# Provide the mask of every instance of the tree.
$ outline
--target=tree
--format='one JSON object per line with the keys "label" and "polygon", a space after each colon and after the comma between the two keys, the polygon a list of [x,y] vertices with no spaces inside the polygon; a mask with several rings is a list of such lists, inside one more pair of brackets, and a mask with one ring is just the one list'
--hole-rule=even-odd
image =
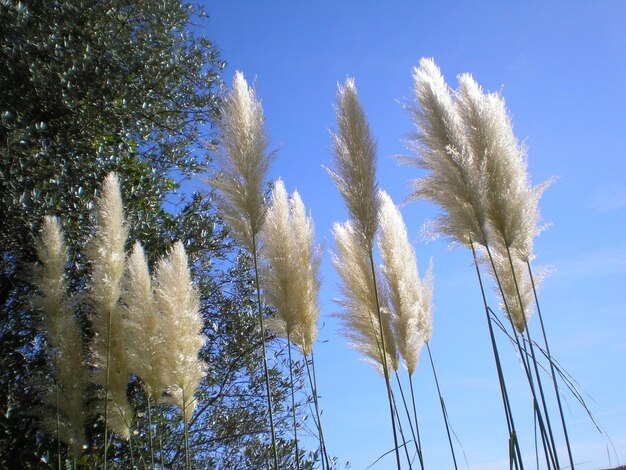
{"label": "tree", "polygon": [[[198,468],[247,468],[260,466],[267,449],[266,434],[258,432],[267,418],[262,406],[252,398],[261,384],[259,346],[255,341],[249,259],[233,249],[208,194],[183,195],[181,182],[204,169],[215,142],[211,124],[218,114],[223,63],[214,45],[191,23],[204,15],[189,5],[171,0],[113,0],[106,2],[78,0],[40,2],[7,0],[0,5],[0,247],[0,466],[17,463],[32,469],[56,452],[49,437],[39,431],[36,415],[28,412],[38,401],[36,379],[50,374],[45,365],[39,315],[30,307],[33,286],[27,281],[36,256],[34,241],[45,215],[57,215],[63,222],[71,258],[70,289],[82,292],[89,269],[82,254],[91,234],[90,211],[104,176],[112,170],[120,176],[130,241],[141,240],[152,266],[174,240],[183,240],[201,293],[208,347],[202,354],[209,364],[209,374],[201,386],[201,402],[191,424],[191,445]],[[168,421],[163,440],[169,462],[175,465],[181,449],[176,421]],[[272,379],[276,381],[277,401],[284,408],[287,384],[278,366],[272,369]],[[111,454],[120,464],[128,459],[126,443],[116,442]],[[78,311],[86,339],[91,334],[86,310]],[[131,383],[128,392],[132,401],[141,406],[140,388]],[[100,441],[100,424],[87,435],[93,447]],[[290,455],[291,440],[282,440],[283,456]]]}

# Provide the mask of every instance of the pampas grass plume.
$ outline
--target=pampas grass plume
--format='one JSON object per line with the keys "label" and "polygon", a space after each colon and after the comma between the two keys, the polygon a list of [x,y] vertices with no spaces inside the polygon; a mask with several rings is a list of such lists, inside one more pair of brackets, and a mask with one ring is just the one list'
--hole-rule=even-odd
{"label": "pampas grass plume", "polygon": [[[115,173],[110,173],[105,179],[102,186],[101,195],[96,204],[96,233],[90,244],[88,253],[92,268],[89,291],[92,307],[91,317],[94,336],[92,343],[92,358],[95,367],[94,382],[103,388],[109,403],[107,407],[107,425],[122,438],[128,439],[132,410],[127,399],[126,391],[129,379],[128,360],[126,352],[126,338],[123,322],[123,312],[118,303],[121,292],[121,284],[125,263],[125,245],[127,237],[127,230],[124,224],[123,208],[119,181]],[[103,407],[100,399],[97,406]],[[107,367],[108,369],[108,388],[107,385]]]}
{"label": "pampas grass plume", "polygon": [[199,294],[192,281],[187,258],[182,242],[178,241],[172,247],[167,257],[159,262],[156,269],[154,281],[155,297],[161,319],[160,354],[163,359],[162,383],[168,385],[167,393],[171,400],[182,409],[185,421],[189,422],[196,404],[194,395],[205,372],[205,365],[198,356],[207,339],[202,333],[203,321],[199,308]]}
{"label": "pampas grass plume", "polygon": [[277,309],[278,316],[270,325],[277,333],[288,338],[299,347],[304,355],[308,355],[312,350],[317,334],[317,323],[319,315],[318,293],[320,288],[319,269],[321,258],[321,250],[314,245],[314,227],[312,219],[306,215],[305,207],[297,191],[289,198],[283,182],[279,179],[275,184],[263,229],[262,255],[266,263],[261,277],[266,300]]}
{"label": "pampas grass plume", "polygon": [[[344,223],[335,223],[333,232],[338,252],[333,254],[332,261],[343,282],[341,289],[344,298],[338,301],[343,310],[338,316],[344,324],[343,334],[350,340],[354,349],[369,358],[379,371],[383,372],[384,359],[381,353],[382,344],[380,336],[381,327],[377,308],[376,293],[368,253],[363,245],[359,231],[349,221]],[[391,317],[386,292],[379,288],[378,294],[386,352],[386,360],[388,365],[397,370],[399,363],[394,339],[392,334]]]}
{"label": "pampas grass plume", "polygon": [[393,313],[394,331],[398,349],[405,361],[407,369],[411,376],[414,372],[418,364],[420,350],[423,344],[430,341],[432,334],[432,264],[424,281],[420,280],[415,253],[409,242],[405,224],[399,211],[387,193],[381,190],[380,195],[381,206],[380,211],[380,226],[378,242],[383,264],[382,270],[388,290]]}
{"label": "pampas grass plume", "polygon": [[137,241],[134,245],[131,254],[128,259],[121,298],[125,311],[125,332],[128,338],[127,349],[129,357],[129,368],[130,372],[142,378],[145,384],[148,397],[152,397],[158,402],[162,393],[166,387],[162,376],[161,367],[163,350],[160,345],[160,316],[157,310],[152,290],[152,285],[147,260],[141,243]]}
{"label": "pampas grass plume", "polygon": [[339,86],[336,111],[337,127],[337,132],[332,134],[334,169],[329,171],[337,186],[345,202],[351,217],[354,222],[354,227],[363,238],[368,249],[372,249],[374,236],[377,228],[378,201],[377,196],[378,189],[376,179],[376,144],[373,138],[364,112],[358,98],[356,87],[353,78],[348,78],[343,86]]}
{"label": "pampas grass plume", "polygon": [[483,201],[485,189],[480,173],[474,164],[472,155],[465,146],[461,120],[450,90],[444,80],[439,69],[432,59],[421,59],[419,68],[414,70],[414,94],[419,107],[409,108],[418,131],[410,137],[410,144],[416,152],[415,156],[401,159],[407,163],[431,172],[424,177],[412,182],[414,192],[409,196],[409,200],[424,198],[438,205],[444,210],[443,214],[434,220],[432,225],[435,230],[462,244],[469,246],[470,241],[486,244],[486,215]]}
{"label": "pampas grass plume", "polygon": [[273,157],[267,150],[268,146],[263,109],[253,89],[249,87],[242,73],[238,71],[234,75],[232,88],[224,99],[221,117],[218,125],[221,135],[220,145],[215,159],[220,169],[208,182],[217,190],[219,213],[229,225],[233,233],[246,248],[252,251],[253,238],[261,228],[265,214],[264,186],[268,170]]}
{"label": "pampas grass plume", "polygon": [[533,239],[538,231],[539,216],[538,201],[544,190],[551,184],[552,179],[535,187],[531,186],[527,172],[526,151],[518,142],[513,132],[512,122],[507,110],[504,99],[497,93],[484,93],[470,74],[464,74],[459,77],[458,106],[462,117],[467,144],[478,163],[486,184],[485,201],[491,231],[523,261],[529,261],[532,256]]}
{"label": "pampas grass plume", "polygon": [[[43,324],[47,341],[54,354],[54,365],[53,376],[59,396],[57,401],[57,391],[50,391],[45,398],[49,410],[56,410],[43,418],[43,425],[52,435],[56,435],[58,423],[58,438],[70,447],[73,456],[77,458],[81,455],[85,439],[84,426],[86,417],[83,406],[86,383],[86,372],[81,331],[74,318],[72,305],[67,293],[68,287],[65,272],[65,267],[68,261],[68,251],[61,229],[59,220],[55,217],[46,216],[44,220],[40,238],[35,245],[40,263],[36,266],[33,281],[39,291],[39,295],[34,298],[34,307],[40,309],[44,315]],[[57,423],[57,407],[60,421]]]}

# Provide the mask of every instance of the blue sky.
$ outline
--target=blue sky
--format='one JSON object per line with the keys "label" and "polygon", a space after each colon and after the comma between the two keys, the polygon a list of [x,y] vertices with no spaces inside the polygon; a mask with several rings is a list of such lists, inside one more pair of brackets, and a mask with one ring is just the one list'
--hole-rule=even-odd
{"label": "blue sky", "polygon": [[[298,190],[314,218],[319,242],[332,251],[331,224],[347,219],[345,207],[323,165],[331,165],[329,130],[334,128],[334,105],[338,83],[353,76],[379,146],[378,177],[380,185],[398,203],[408,194],[408,180],[422,175],[416,168],[399,167],[390,156],[408,153],[403,140],[414,128],[401,104],[411,102],[412,70],[421,57],[434,57],[451,87],[456,87],[456,75],[469,71],[486,90],[502,92],[513,117],[516,135],[528,145],[529,171],[535,184],[555,175],[559,178],[545,194],[540,205],[544,222],[552,225],[536,240],[536,264],[553,268],[539,295],[553,353],[590,396],[591,409],[612,440],[622,464],[626,461],[626,185],[626,53],[626,1],[483,2],[417,1],[269,1],[261,2],[225,0],[205,3],[210,17],[207,32],[228,64],[224,78],[229,85],[235,70],[241,70],[254,83],[264,106],[272,147],[279,150],[270,177],[282,177],[289,191]],[[451,420],[472,470],[506,469],[507,455],[506,429],[480,295],[468,250],[451,250],[443,240],[427,243],[421,240],[421,227],[438,209],[420,201],[401,208],[423,272],[432,257],[435,265],[434,334],[431,344]],[[324,426],[330,453],[362,470],[393,446],[383,379],[348,346],[331,314],[336,311],[337,277],[325,255],[323,270],[321,329],[316,354]],[[428,358],[423,355],[415,377],[426,468],[452,468]],[[577,469],[608,468],[607,440],[599,434],[568,393],[566,411]],[[523,452],[531,463],[533,454],[532,404],[513,349],[501,343]],[[372,468],[385,469],[394,466],[391,455]],[[611,449],[611,464],[619,462]]]}

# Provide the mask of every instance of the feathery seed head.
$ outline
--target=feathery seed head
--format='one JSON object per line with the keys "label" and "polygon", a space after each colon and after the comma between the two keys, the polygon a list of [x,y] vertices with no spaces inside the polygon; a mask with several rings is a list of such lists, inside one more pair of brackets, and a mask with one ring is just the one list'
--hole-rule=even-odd
{"label": "feathery seed head", "polygon": [[[40,293],[34,300],[34,306],[42,311],[44,318],[44,330],[49,345],[54,350],[53,371],[56,392],[51,391],[43,398],[49,409],[56,411],[43,417],[43,427],[54,436],[58,433],[59,439],[69,446],[74,457],[78,458],[82,453],[82,447],[85,442],[84,427],[86,415],[83,405],[86,382],[86,372],[81,331],[74,318],[72,304],[68,296],[68,287],[64,270],[68,260],[68,252],[61,229],[59,220],[55,217],[46,216],[44,220],[40,239],[35,243],[40,264],[36,266],[33,281]],[[59,420],[57,421],[57,407]]]}
{"label": "feathery seed head", "polygon": [[235,237],[248,249],[252,249],[252,240],[262,227],[265,214],[264,185],[272,157],[268,152],[268,140],[265,129],[265,120],[262,107],[253,89],[249,87],[242,73],[238,71],[234,76],[232,88],[224,99],[221,117],[218,125],[221,135],[220,145],[216,157],[219,169],[209,182],[217,191],[218,203],[221,214],[231,228]]}
{"label": "feathery seed head", "polygon": [[129,436],[129,426],[132,419],[132,408],[128,402],[126,392],[129,378],[128,361],[122,309],[118,302],[121,294],[121,280],[124,272],[125,260],[125,245],[128,233],[124,223],[123,208],[119,181],[115,173],[110,173],[103,182],[101,194],[96,203],[95,234],[91,241],[88,253],[92,268],[89,289],[92,306],[91,318],[94,335],[91,346],[91,352],[94,369],[93,381],[102,387],[103,399],[98,401],[97,407],[101,413],[104,408],[103,400],[108,400],[107,425],[117,434],[126,440]]}
{"label": "feathery seed head", "polygon": [[441,233],[467,246],[472,240],[481,244],[486,244],[486,216],[483,201],[485,188],[470,151],[465,144],[463,135],[461,118],[451,93],[439,69],[431,59],[421,59],[419,68],[414,71],[414,93],[419,106],[410,110],[417,132],[411,136],[412,144],[417,155],[404,161],[431,172],[426,176],[412,182],[414,192],[409,196],[409,200],[423,198],[441,206],[444,213],[433,221],[433,226]]}
{"label": "feathery seed head", "polygon": [[320,285],[319,276],[319,266],[321,258],[321,250],[314,246],[314,228],[312,219],[308,217],[299,194],[295,192],[289,199],[283,183],[280,179],[275,184],[262,235],[262,254],[267,264],[263,268],[262,281],[267,301],[278,309],[278,317],[271,325],[277,333],[288,337],[306,355],[310,353],[317,335],[317,323],[319,315],[318,294]]}
{"label": "feathery seed head", "polygon": [[415,253],[409,242],[405,224],[399,211],[385,191],[380,191],[381,204],[380,213],[380,227],[378,243],[383,262],[382,270],[389,294],[393,313],[394,330],[399,352],[405,360],[408,372],[412,375],[418,364],[420,350],[424,342],[429,342],[432,334],[431,304],[432,296],[432,288],[430,280],[430,270],[424,282],[420,281]]}
{"label": "feathery seed head", "polygon": [[377,216],[379,203],[377,197],[378,188],[376,180],[376,144],[372,136],[366,116],[359,101],[353,78],[348,78],[343,86],[339,86],[339,90],[337,102],[337,133],[332,133],[333,147],[333,157],[334,169],[329,171],[343,197],[351,217],[354,221],[355,227],[361,235],[369,248],[373,247],[373,241],[377,226]]}
{"label": "feathery seed head", "polygon": [[[360,235],[351,222],[334,224],[333,232],[338,252],[333,254],[332,261],[344,284],[340,288],[343,298],[337,302],[344,309],[338,315],[344,325],[343,333],[351,342],[351,346],[356,350],[367,356],[382,373],[384,361],[396,371],[399,363],[395,342],[392,334],[391,319],[388,296],[385,290],[380,288],[376,292],[371,269],[368,252],[363,245]],[[382,340],[380,336],[381,326],[378,313],[376,297],[378,292],[378,305],[380,309],[386,354],[382,356]]]}
{"label": "feathery seed head", "polygon": [[[514,274],[512,270],[506,247],[500,243],[491,249],[495,267],[502,289],[496,288],[497,295],[500,299],[500,310],[511,319],[514,326],[520,334],[524,333],[533,313],[535,302],[533,288],[526,261],[512,254]],[[493,279],[496,279],[491,262],[483,254],[482,261],[488,268]],[[538,270],[540,274],[534,277],[536,288],[543,278],[542,270]]]}
{"label": "feathery seed head", "polygon": [[532,256],[533,239],[536,234],[539,220],[538,201],[541,194],[550,182],[533,188],[530,184],[528,176],[525,150],[518,142],[513,132],[512,122],[503,99],[498,93],[484,93],[468,73],[459,77],[459,107],[464,123],[465,138],[475,157],[479,173],[483,179],[486,188],[485,197],[485,204],[491,232],[503,243],[515,252],[522,260],[529,260]]}
{"label": "feathery seed head", "polygon": [[188,266],[187,256],[182,243],[178,241],[172,247],[167,257],[159,262],[156,269],[154,283],[155,297],[160,314],[161,324],[158,353],[162,359],[161,383],[168,385],[167,392],[172,401],[183,409],[184,419],[188,421],[191,417],[196,403],[194,395],[205,373],[205,365],[198,356],[207,339],[202,333],[203,321],[199,308],[199,294],[192,281]]}

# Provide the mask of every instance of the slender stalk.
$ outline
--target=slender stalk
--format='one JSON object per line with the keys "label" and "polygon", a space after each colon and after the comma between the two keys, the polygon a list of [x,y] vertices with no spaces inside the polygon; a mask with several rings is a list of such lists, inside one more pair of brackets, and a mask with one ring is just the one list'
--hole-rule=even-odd
{"label": "slender stalk", "polygon": [[[61,456],[60,433],[60,412],[58,376],[55,379],[55,389],[56,411],[56,431],[57,451],[58,469],[61,470]],[[56,374],[58,367],[58,351],[55,350],[54,357],[54,368]]]}
{"label": "slender stalk", "polygon": [[[405,410],[409,424],[414,443],[416,447],[417,456],[421,456],[421,451],[417,437],[412,422],[410,414],[398,373],[396,371],[395,375]],[[424,470],[423,463],[422,459],[420,457],[420,465],[422,470]],[[399,416],[397,420],[400,420]]]}
{"label": "slender stalk", "polygon": [[318,434],[320,442],[320,446],[322,470],[324,470],[324,461],[326,465],[326,468],[330,470],[330,465],[323,432],[321,420],[321,414],[319,408],[315,366],[313,350],[311,352],[311,368],[309,368],[309,364],[305,356],[305,362],[310,383],[312,390],[317,419],[318,430]]}
{"label": "slender stalk", "polygon": [[293,373],[293,367],[291,351],[291,343],[289,333],[287,333],[288,350],[289,368],[290,377],[291,395],[292,403],[293,423],[294,429],[295,449],[296,467],[298,470],[300,469],[298,444],[297,429],[296,406],[294,390]]}
{"label": "slender stalk", "polygon": [[185,395],[185,390],[182,386],[182,394],[183,412],[184,434],[185,458],[185,469],[188,470],[191,468],[190,465],[189,444],[188,425],[186,417],[186,411],[187,403]]}
{"label": "slender stalk", "polygon": [[549,440],[553,450],[555,468],[560,470],[560,464],[558,458],[558,454],[547,407],[545,396],[543,389],[540,375],[534,349],[533,343],[524,312],[524,306],[515,271],[512,257],[508,245],[507,247],[507,253],[516,290],[517,295],[520,305],[520,309],[524,322],[525,331],[528,339],[530,350],[530,356],[532,360],[543,409],[545,417]]}
{"label": "slender stalk", "polygon": [[416,409],[416,405],[413,384],[412,375],[409,375],[409,380],[413,409],[416,426],[416,434],[418,446],[419,448],[418,457],[420,461],[421,467],[423,470],[424,466],[422,448],[420,434],[419,429],[418,418]]}
{"label": "slender stalk", "polygon": [[110,357],[111,332],[112,328],[112,313],[109,309],[108,316],[107,341],[106,368],[105,376],[104,405],[104,432],[105,430],[104,439],[104,453],[103,466],[104,470],[107,470],[107,461],[108,439],[108,425],[107,421],[108,415],[108,403],[109,385],[110,373],[109,369]]}
{"label": "slender stalk", "polygon": [[374,291],[376,304],[376,308],[378,316],[381,339],[381,356],[384,374],[387,390],[390,409],[390,413],[393,432],[396,458],[398,470],[401,470],[401,467],[396,428],[394,416],[393,401],[393,396],[390,383],[385,341],[382,321],[382,317],[380,309],[380,303],[378,295],[375,267],[371,247],[368,251],[373,281]]}
{"label": "slender stalk", "polygon": [[440,401],[441,408],[444,419],[447,435],[454,464],[455,469],[458,470],[456,458],[454,448],[451,437],[449,422],[448,416],[443,397],[441,391],[434,363],[432,356],[431,350],[428,341],[426,345],[433,373],[436,386]]}
{"label": "slender stalk", "polygon": [[134,470],[136,467],[134,456],[133,444],[132,437],[132,430],[129,435],[129,450],[131,461],[131,468]]}
{"label": "slender stalk", "polygon": [[150,454],[151,470],[154,470],[154,452],[153,439],[152,424],[151,401],[150,395],[146,393],[147,399],[148,420],[149,426],[148,425],[149,437],[149,444]]}
{"label": "slender stalk", "polygon": [[473,256],[474,263],[478,279],[487,320],[491,343],[497,370],[498,377],[509,434],[509,448],[512,444],[515,448],[514,459],[515,468],[519,470],[523,470],[523,462],[515,428],[513,416],[511,411],[509,398],[505,382],[498,350],[488,305],[480,272],[476,253],[473,242],[470,240],[470,245]]}
{"label": "slender stalk", "polygon": [[559,391],[554,367],[545,329],[542,315],[540,307],[533,275],[529,260],[527,261],[527,265],[538,315],[545,345],[547,358],[550,366],[551,375],[557,400],[561,422],[563,428],[570,464],[570,469],[574,470],[575,468],[568,433]]}
{"label": "slender stalk", "polygon": [[262,345],[262,349],[266,387],[270,423],[275,470],[279,470],[279,466],[275,432],[274,423],[268,365],[267,360],[265,329],[263,315],[259,279],[258,258],[256,238],[256,233],[252,229],[252,253],[254,265],[255,279],[255,283],[257,294],[257,298],[258,314],[261,332]]}
{"label": "slender stalk", "polygon": [[400,433],[402,440],[402,444],[409,467],[409,470],[412,470],[412,461],[409,454],[408,449],[407,443],[404,435],[403,428],[401,422],[401,418],[394,395],[393,402],[393,407],[395,416],[397,420],[398,425],[398,429]]}
{"label": "slender stalk", "polygon": [[538,402],[532,372],[530,368],[530,361],[528,353],[522,348],[517,330],[515,327],[506,298],[496,267],[489,245],[485,245],[486,250],[490,261],[497,284],[501,294],[503,303],[506,311],[509,312],[508,316],[518,350],[529,385],[533,399],[533,405],[536,410],[539,427],[542,435],[542,440],[547,467],[550,468],[550,463],[556,469],[560,468],[556,465],[551,446],[546,445],[546,429]]}
{"label": "slender stalk", "polygon": [[162,426],[163,418],[162,411],[159,406],[157,401],[155,399],[155,403],[157,411],[157,435],[159,450],[159,458],[161,469],[165,469],[164,460],[164,456],[162,440]]}

